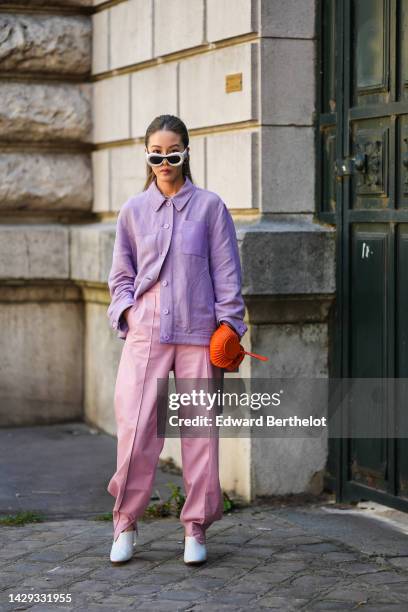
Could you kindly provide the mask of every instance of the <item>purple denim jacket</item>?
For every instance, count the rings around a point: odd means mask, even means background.
[[[248,329],[244,321],[245,306],[241,293],[241,268],[236,234],[233,220],[225,204],[217,194],[194,185],[189,178],[185,176],[185,182],[176,194],[169,198],[163,195],[154,179],[146,190],[130,197],[122,206],[118,215],[111,271],[108,279],[111,301],[107,313],[112,327],[118,330],[118,337],[125,340],[129,327],[122,314],[125,309],[135,304],[136,299],[160,279],[160,343],[209,345],[211,336],[222,319],[230,323],[241,338]]]

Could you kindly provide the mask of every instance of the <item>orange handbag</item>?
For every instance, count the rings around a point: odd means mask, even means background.
[[[269,358],[255,353],[245,351],[243,346],[240,344],[238,334],[226,323],[222,322],[212,335],[210,341],[210,359],[213,365],[232,371],[236,369],[242,361],[246,354],[264,361],[270,360]]]

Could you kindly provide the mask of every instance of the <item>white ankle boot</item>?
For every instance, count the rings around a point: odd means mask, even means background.
[[[207,554],[206,545],[198,542],[194,536],[185,536],[184,561],[187,564],[193,565],[202,563],[207,560]]]
[[[116,541],[113,542],[110,555],[110,559],[113,564],[118,564],[123,563],[131,559],[134,550],[135,542],[135,530],[131,530],[127,531],[122,531],[119,535]]]

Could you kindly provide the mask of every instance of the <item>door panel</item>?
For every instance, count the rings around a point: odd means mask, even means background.
[[[349,376],[355,378],[381,378],[387,376],[386,357],[386,351],[387,283],[387,263],[389,256],[387,249],[388,236],[387,227],[382,224],[361,224],[355,223],[351,228],[352,235],[351,240],[350,310],[349,345]]]
[[[398,123],[398,136],[397,140],[398,144],[398,149],[396,159],[398,168],[400,169],[397,190],[397,204],[398,208],[408,208],[408,116],[406,115],[400,117]]]
[[[353,39],[353,52],[355,79],[353,106],[360,95],[365,97],[365,102],[378,103],[386,100],[389,87],[389,46],[388,42],[389,30],[389,13],[387,0],[355,0],[352,5]]]
[[[397,271],[398,269],[396,288],[396,336],[398,340],[396,347],[396,378],[408,379],[408,281],[408,224],[400,224],[397,233]],[[401,497],[408,497],[408,451],[407,453],[408,440],[404,438],[398,438],[396,442],[397,486],[397,494]],[[398,411],[396,422],[397,431],[408,431],[408,405],[406,410],[405,408],[408,396],[406,386],[400,389],[400,394],[397,405],[401,407]]]
[[[350,122],[352,154],[356,159],[355,166],[355,172],[351,178],[351,208],[364,209],[382,209],[391,207],[389,183],[389,148],[391,123],[389,118],[379,118],[354,121]]]
[[[349,349],[349,374],[351,378],[386,378],[387,367],[386,358],[387,332],[386,322],[387,312],[387,263],[389,256],[387,252],[388,238],[387,226],[380,224],[360,224],[356,223],[351,226],[351,241],[350,308]],[[386,491],[387,443],[386,439],[353,438],[349,442],[349,467],[348,480]],[[364,424],[370,421],[375,426],[374,420],[384,418],[382,411],[377,416],[363,406],[359,406],[359,411],[348,414],[351,431],[364,431]],[[379,425],[386,426],[380,421]]]
[[[408,100],[408,4],[407,0],[402,0],[401,5],[401,14],[398,20],[399,28],[399,38],[401,42],[401,52],[400,54],[401,60],[399,64],[400,70],[398,81],[399,81],[399,98],[402,100]]]

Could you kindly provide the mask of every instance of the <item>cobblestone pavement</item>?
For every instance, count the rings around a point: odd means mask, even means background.
[[[112,566],[109,560],[112,532],[112,523],[85,519],[54,520],[17,527],[0,527],[0,610],[30,610],[37,612],[60,610],[107,611],[135,610],[153,612],[180,610],[195,612],[265,610],[359,610],[392,612],[408,610],[408,536],[400,529],[355,510],[327,503],[308,506],[282,506],[259,504],[226,515],[207,530],[208,561],[201,566],[189,567],[183,563],[183,528],[176,517],[139,522],[140,535],[133,559],[123,566]],[[9,603],[9,596],[21,593],[58,595],[70,593],[72,600],[69,604],[37,603]]]

